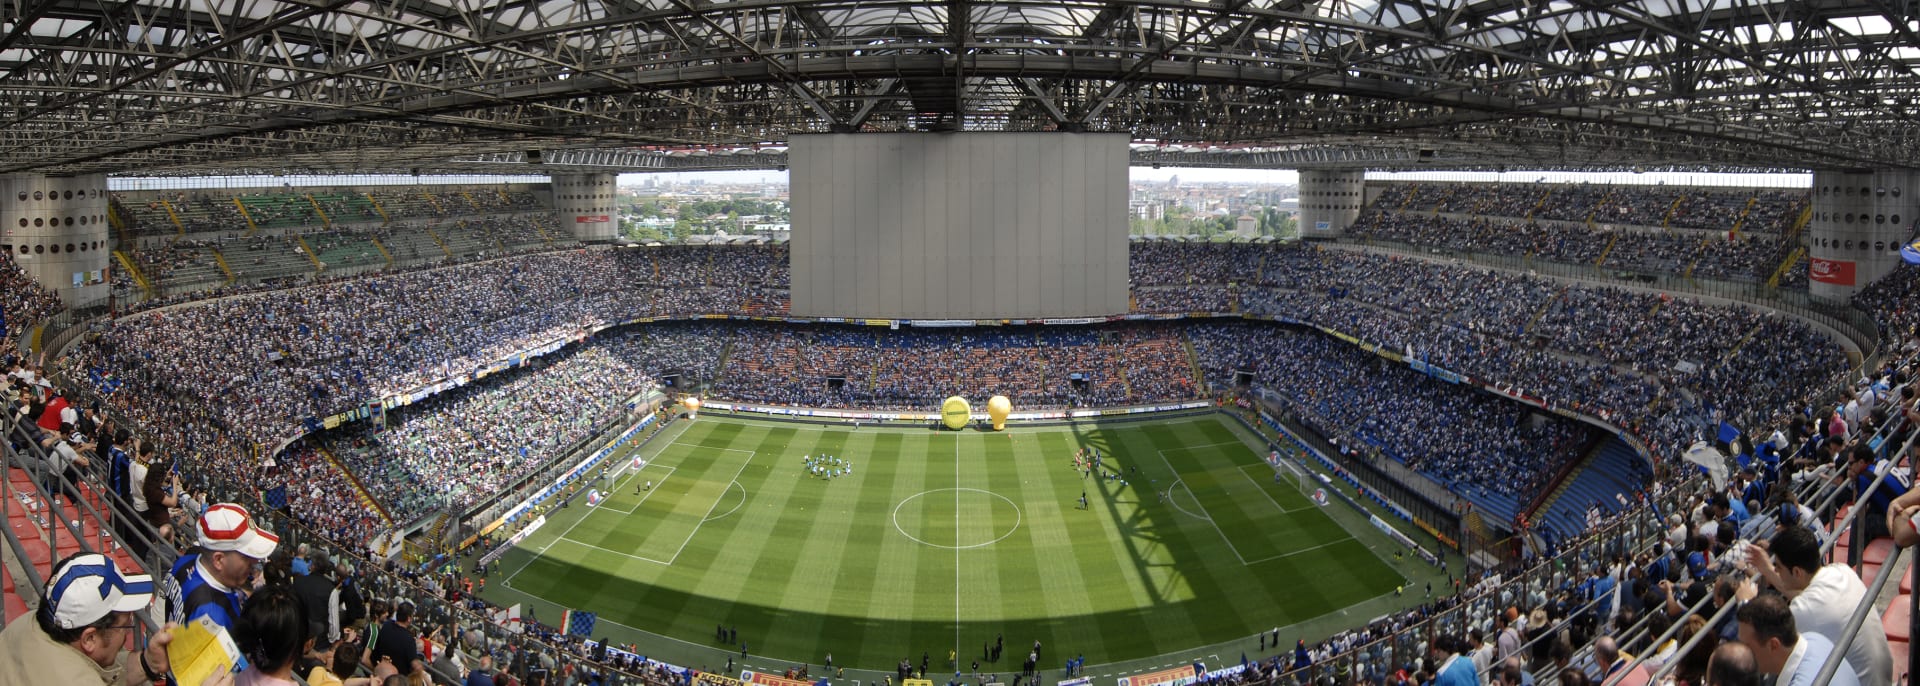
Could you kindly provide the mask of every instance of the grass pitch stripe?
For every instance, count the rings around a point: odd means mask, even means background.
[[[1351,533],[1292,489],[1261,483],[1272,478],[1259,453],[1218,418],[1002,432],[932,432],[916,428],[837,428],[707,417],[675,426],[643,451],[669,475],[645,499],[632,498],[630,481],[616,487],[606,507],[561,509],[504,560],[513,588],[490,584],[487,597],[510,604],[535,598],[542,619],[561,608],[597,610],[616,640],[638,642],[646,653],[695,667],[720,668],[738,649],[712,640],[714,624],[735,625],[752,649],[746,664],[768,667],[819,661],[831,650],[838,665],[889,670],[900,658],[927,655],[934,675],[950,668],[942,649],[956,651],[965,669],[996,632],[1006,637],[1006,656],[981,670],[1006,675],[1037,638],[1046,646],[1041,667],[1054,671],[1067,654],[1083,654],[1094,665],[1204,646],[1339,610],[1390,593],[1402,575],[1358,541],[1383,538],[1361,522]],[[824,451],[854,460],[855,475],[830,482],[801,474],[800,456]],[[1129,483],[1083,477],[1067,463],[1081,446],[1096,446]],[[1214,522],[1188,517],[1157,496],[1185,472],[1209,475],[1195,486],[1200,501],[1179,495],[1178,504],[1212,513]],[[1242,567],[1231,546],[1243,543],[1287,555]],[[673,640],[624,635],[620,624],[660,633]],[[1092,508],[1075,507],[1084,488]],[[563,535],[597,547],[560,542]]]

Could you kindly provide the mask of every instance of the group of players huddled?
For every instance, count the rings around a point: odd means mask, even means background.
[[[825,454],[819,456],[809,455],[804,456],[805,471],[809,475],[814,477],[828,480],[851,475],[853,471],[853,461],[834,456]]]

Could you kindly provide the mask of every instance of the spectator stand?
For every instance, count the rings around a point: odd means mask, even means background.
[[[1469,623],[1478,623],[1478,621],[1484,621],[1484,617],[1488,617],[1485,612],[1478,615],[1473,615],[1473,613],[1467,613],[1467,615],[1463,615],[1448,625],[1441,625],[1436,628],[1429,628],[1427,636],[1432,636],[1432,630],[1456,630],[1462,626],[1469,626]],[[1614,553],[1603,546],[1603,548],[1588,548],[1588,542],[1585,540],[1576,540],[1568,543],[1575,547],[1570,550],[1576,550],[1592,555],[1598,559],[1604,559],[1612,556],[1608,553]],[[1359,659],[1348,659],[1345,666],[1349,669],[1360,669],[1364,673],[1382,665],[1382,661],[1375,661],[1375,659]],[[1421,646],[1408,646],[1412,649],[1406,649],[1399,655],[1419,655]],[[1390,628],[1395,625],[1406,622],[1408,617],[1397,617],[1389,624]],[[1336,667],[1342,664],[1337,657],[1330,657],[1326,660]],[[1489,600],[1481,607],[1499,607],[1495,604],[1500,602],[1500,600]],[[1329,678],[1338,678],[1338,675],[1343,673],[1322,673]],[[1529,596],[1535,592],[1530,588],[1521,588],[1521,592],[1525,592]],[[1578,575],[1583,567],[1575,567],[1574,575]],[[1651,523],[1652,530],[1659,530],[1657,523]],[[1554,588],[1550,579],[1545,588]],[[1391,665],[1397,661],[1384,661],[1384,665]],[[1634,551],[1634,548],[1622,548],[1622,550]],[[1860,548],[1866,548],[1866,546],[1857,546],[1857,551]],[[1444,613],[1436,613],[1436,618],[1439,615],[1444,615]],[[1647,517],[1647,519],[1653,519],[1653,517]],[[1342,651],[1342,653],[1348,653],[1348,651]],[[1386,655],[1386,653],[1380,653],[1380,655]]]
[[[1362,241],[1383,240],[1430,248],[1489,251],[1536,261],[1594,265],[1637,271],[1653,276],[1701,277],[1757,284],[1773,290],[1783,283],[1804,292],[1804,276],[1787,270],[1798,261],[1799,235],[1810,215],[1809,195],[1798,190],[1680,189],[1661,187],[1604,187],[1533,184],[1442,184],[1449,188],[1438,196],[1427,186],[1387,185],[1348,236]]]

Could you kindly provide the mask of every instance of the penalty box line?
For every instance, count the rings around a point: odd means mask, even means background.
[[[676,470],[673,466],[649,464],[644,464],[640,469],[630,471],[613,485],[614,493],[623,492],[624,487],[639,479],[640,473],[650,468],[666,469],[666,475],[662,476],[659,482],[642,494],[640,499],[631,507],[624,510],[608,507],[606,503],[597,506],[597,510],[616,512],[626,515],[631,515],[648,500],[658,487],[663,486]],[[608,497],[610,501],[613,494],[609,492]]]
[[[729,480],[728,484],[710,505],[708,511],[676,549],[675,553],[668,560],[664,561],[642,555],[613,550],[605,547],[570,538],[571,527],[554,542],[564,541],[619,556],[666,566],[671,566],[711,516],[713,511],[725,497],[725,493],[757,456],[757,451],[740,449],[718,448],[703,446],[693,446],[707,450],[725,451],[747,453],[748,457]],[[598,512],[591,512],[575,522],[575,526]],[[651,496],[651,490],[642,500]],[[629,510],[625,513],[630,516],[633,510]],[[542,552],[552,547],[550,543]],[[635,511],[641,505],[635,504]],[[642,467],[654,466],[650,463]],[[609,510],[613,512],[622,512],[619,510]],[[639,474],[637,469],[634,474]]]
[[[1184,478],[1167,457],[1167,449],[1156,449],[1157,453],[1181,487],[1187,490],[1189,494],[1205,515],[1203,518],[1220,536],[1240,563],[1244,566],[1250,564],[1236,547],[1229,536],[1218,525],[1212,517],[1205,504],[1192,490],[1190,486],[1184,483]],[[1191,446],[1193,448],[1212,446]],[[1183,447],[1175,450],[1189,449]],[[1173,488],[1170,483],[1169,489]]]
[[[536,559],[543,556],[559,541],[567,541],[579,545],[591,547],[622,556],[663,564],[656,560],[610,550],[569,538],[569,534],[583,522],[592,516],[594,512],[588,512],[583,514],[564,530],[555,538],[542,545],[537,553],[529,557],[527,561],[521,565],[521,567],[510,574],[503,580],[503,584],[511,588],[511,582],[518,574],[526,569]],[[655,451],[652,458],[645,463],[642,467],[652,466],[659,457],[676,446],[683,445],[680,439],[687,434],[684,430],[677,433],[669,440]],[[739,449],[709,446],[690,442],[683,444],[689,447],[708,450],[741,452],[745,452],[750,454],[748,462],[751,462],[754,451]],[[629,453],[621,459],[630,459],[633,453]],[[631,470],[629,476],[636,474],[641,470]],[[631,515],[633,510],[629,510],[626,514]],[[617,481],[616,488],[622,485]],[[714,503],[717,507],[718,498]],[[634,507],[637,509],[639,505]],[[684,549],[684,541],[682,546]]]
[[[1314,507],[1311,502],[1305,505],[1290,509],[1279,504],[1270,491],[1257,480],[1246,472],[1255,465],[1243,465],[1239,469],[1243,476],[1276,507],[1278,511],[1284,514],[1290,514]]]
[[[1184,481],[1184,477],[1172,464],[1167,455],[1168,450],[1183,450],[1217,446],[1209,445],[1187,446],[1170,449],[1156,449],[1157,453],[1169,469],[1182,488],[1186,490],[1206,516],[1200,518],[1205,520],[1220,536],[1243,566],[1250,566],[1275,560],[1282,559],[1324,548],[1353,538],[1350,533],[1346,538],[1302,549],[1248,561],[1237,548],[1230,537],[1221,529],[1204,502]],[[1255,481],[1242,468],[1236,468],[1245,478],[1284,514],[1291,511],[1279,507],[1277,502]]]
[[[755,451],[740,449],[711,447],[693,443],[683,444],[671,441],[654,454],[654,459],[646,461],[637,469],[625,469],[616,478],[611,490],[607,495],[609,499],[638,477],[640,473],[650,468],[666,469],[667,473],[655,487],[663,486],[666,480],[677,471],[675,467],[658,463],[660,455],[676,445],[685,445],[703,450],[739,452],[749,453],[749,462]],[[652,494],[655,489],[649,489],[633,506],[625,510],[602,506],[596,508],[631,515],[637,511]],[[630,455],[620,459],[630,459]]]

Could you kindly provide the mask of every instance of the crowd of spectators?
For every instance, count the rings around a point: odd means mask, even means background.
[[[917,329],[893,331],[864,327],[789,327],[753,325],[736,329],[732,351],[713,391],[722,397],[787,405],[929,410],[951,395],[980,399],[1003,394],[1023,409],[1119,405],[1195,398],[1198,391],[1176,329],[1163,326],[1112,326],[1095,328]]]
[[[267,443],[296,431],[303,418],[328,416],[496,360],[534,345],[638,317],[677,316],[722,312],[785,312],[785,293],[756,287],[645,286],[659,261],[706,264],[705,256],[681,257],[695,248],[621,250],[595,249],[549,253],[340,281],[216,300],[195,307],[152,310],[108,324],[102,333],[82,346],[80,356],[99,369],[112,369],[143,392],[163,384],[222,415],[222,423],[240,429],[250,441]]]
[[[188,462],[187,473],[251,474],[261,426],[340,409],[534,343],[624,317],[721,311],[744,302],[781,302],[766,279],[714,270],[718,257],[671,251],[580,251],[564,262],[539,256],[261,294],[226,302],[144,314],[112,325],[67,361],[114,413],[138,418],[142,432]],[[1198,256],[1184,277],[1182,249],[1172,248],[1135,271],[1169,290],[1232,292],[1231,304],[1326,326],[1554,401],[1589,409],[1643,432],[1672,433],[1655,451],[1669,458],[1712,419],[1722,417],[1763,428],[1803,412],[1839,362],[1838,348],[1805,325],[1744,310],[1637,292],[1564,287],[1548,281],[1460,266],[1314,249],[1241,247],[1248,255]],[[1434,474],[1524,482],[1581,443],[1581,429],[1532,418],[1515,406],[1450,395],[1454,390],[1316,333],[1248,324],[1206,324],[1185,329],[1210,377],[1248,369],[1265,385],[1298,389],[1298,411]],[[426,478],[457,479],[441,469],[452,456],[405,452],[423,445],[470,444],[514,455],[531,434],[473,432],[566,403],[572,415],[619,383],[607,369],[555,371],[606,346],[635,345],[642,360],[679,355],[671,366],[712,369],[731,325],[706,324],[706,339],[665,331],[588,344],[519,374],[508,374],[401,411],[388,435],[415,439],[395,448],[369,443],[389,464],[420,461],[430,466]],[[1479,596],[1546,622],[1520,622],[1503,610],[1475,615],[1499,633],[1518,626],[1529,638],[1560,618],[1592,617],[1567,642],[1576,646],[1637,616],[1663,612],[1669,598],[1707,597],[1688,554],[1659,550],[1594,562],[1587,584],[1560,571],[1518,590],[1494,585]],[[916,341],[905,335],[857,328],[791,344],[806,348],[845,346],[882,360],[897,348],[940,369],[967,362],[938,357],[945,351],[1069,348],[1068,367],[1107,360],[1115,372],[1089,387],[1176,385],[1188,372],[1177,329],[1132,326],[1015,332],[1033,341]],[[1916,291],[1915,270],[1906,268],[1861,295],[1857,302],[1886,321],[1908,314]],[[294,510],[330,509],[301,515],[328,532],[364,531],[372,519],[339,497],[302,499],[296,492]],[[1312,660],[1449,607],[1451,600],[1336,637],[1308,652]],[[1710,493],[1701,498],[1681,536],[1691,542],[1733,514]],[[304,482],[339,484],[309,452],[286,453],[282,469]],[[391,595],[459,596],[456,578],[419,577],[420,587],[390,587]],[[1580,609],[1604,576],[1616,587],[1640,580],[1601,613]],[[1407,419],[1429,414],[1478,419],[1416,434]],[[633,286],[664,264],[687,276],[672,285]],[[467,627],[443,615],[422,621],[446,641]],[[1563,667],[1554,637],[1527,668]],[[1251,274],[1208,266],[1213,259],[1258,264]],[[1823,466],[1816,461],[1785,467],[1778,483]],[[1666,575],[1689,584],[1661,587],[1652,568],[1664,558]],[[1798,445],[1832,433],[1815,425],[1791,439]],[[1506,457],[1491,465],[1457,457],[1474,451]],[[1876,418],[1869,412],[1848,435],[1872,432]],[[481,471],[480,480],[505,478],[509,465]],[[1468,654],[1472,645],[1463,641],[1435,652]],[[1354,382],[1386,377],[1382,393]],[[7,285],[9,322],[20,294]],[[1137,352],[1138,358],[1111,359],[1109,349]],[[1707,541],[1702,559],[1728,552]],[[283,411],[242,409],[278,403],[292,407]],[[941,336],[981,336],[976,332],[925,332]],[[436,300],[433,286],[459,292]],[[642,380],[660,373],[634,365]],[[420,325],[382,329],[396,320]],[[871,371],[874,387],[889,376]]]
[[[1812,393],[1844,369],[1844,353],[1832,339],[1802,322],[1740,306],[1716,305],[1663,293],[1569,285],[1543,278],[1453,263],[1301,246],[1241,246],[1257,256],[1263,270],[1233,285],[1188,280],[1189,285],[1165,289],[1198,294],[1210,291],[1238,294],[1228,311],[1280,317],[1327,327],[1449,369],[1501,384],[1527,396],[1594,414],[1631,430],[1663,453],[1678,451],[1722,419],[1746,426],[1773,424],[1811,400]],[[1169,263],[1193,263],[1196,276],[1216,272],[1212,247],[1181,244],[1163,245]],[[1175,272],[1162,280],[1182,281]]]
[[[0,338],[17,335],[33,324],[44,320],[62,308],[59,297],[51,290],[42,286],[16,264],[10,252],[0,250],[0,296],[5,299],[0,301]]]
[[[1421,184],[1387,184],[1373,205],[1377,209],[1558,221],[1587,222],[1681,229],[1699,229],[1727,232],[1740,223],[1743,233],[1778,235],[1791,225],[1811,199],[1806,191],[1779,189],[1744,189],[1712,190],[1697,188],[1660,186],[1522,183],[1455,183]]]
[[[1599,435],[1588,425],[1546,413],[1463,386],[1443,383],[1357,347],[1313,331],[1249,323],[1197,324],[1186,329],[1208,378],[1231,379],[1238,373],[1250,374],[1254,383],[1272,390],[1293,415],[1338,444],[1361,447],[1403,462],[1463,494],[1486,488],[1525,493],[1538,492],[1568,460],[1579,457]]]
[[[1723,484],[1697,477],[1698,471],[1672,469],[1647,492],[1659,525],[1647,528],[1644,512],[1627,519],[1598,520],[1578,541],[1562,542],[1570,554],[1527,570],[1513,579],[1491,574],[1466,584],[1464,592],[1297,649],[1293,661],[1284,655],[1253,664],[1256,674],[1239,680],[1301,685],[1329,678],[1391,684],[1422,684],[1446,669],[1471,667],[1481,681],[1515,685],[1529,678],[1557,677],[1560,683],[1598,683],[1627,669],[1671,669],[1676,683],[1725,683],[1708,678],[1709,664],[1742,654],[1762,656],[1756,672],[1777,674],[1782,683],[1809,681],[1829,650],[1843,658],[1840,669],[1849,684],[1902,683],[1877,611],[1868,608],[1860,631],[1847,641],[1847,622],[1862,603],[1873,603],[1861,572],[1825,557],[1825,547],[1843,532],[1840,505],[1859,500],[1853,525],[1868,527],[1868,538],[1886,535],[1890,511],[1920,503],[1920,494],[1889,468],[1920,456],[1920,449],[1903,448],[1919,415],[1910,386],[1920,355],[1920,340],[1904,328],[1890,336],[1892,355],[1841,396],[1847,401],[1830,416],[1817,410],[1759,432],[1734,447],[1739,463]],[[1410,647],[1396,631],[1418,621],[1432,621],[1432,632]],[[1195,342],[1210,350],[1223,338],[1237,345],[1236,323]],[[1795,638],[1812,645],[1804,662],[1781,664]],[[1898,307],[1891,294],[1873,293],[1864,302]],[[1261,356],[1227,356],[1236,365],[1271,363]],[[1638,528],[1650,534],[1617,538],[1605,532]],[[1254,330],[1253,336],[1307,335]]]
[[[508,190],[498,187],[396,186],[367,189],[317,188],[284,186],[280,188],[208,189],[161,192],[116,192],[111,195],[132,236],[168,236],[177,234],[221,233],[236,234],[254,230],[321,228],[336,224],[383,224],[404,219],[424,219],[479,214],[502,214],[535,211],[544,207],[537,194],[529,190]],[[239,205],[247,207],[244,216]]]
[[[629,410],[624,401],[660,386],[660,377],[671,374],[702,374],[712,369],[719,348],[688,349],[701,343],[703,327],[669,326],[667,331],[606,335],[411,405],[387,411],[384,423],[361,422],[348,430],[323,435],[324,441],[397,522],[410,522],[427,513],[449,507],[464,508],[500,492],[530,470],[564,454],[607,429]],[[688,333],[684,339],[671,335],[678,329]]]
[[[1891,273],[1861,290],[1852,300],[1853,305],[1869,313],[1881,326],[1883,335],[1896,335],[1904,332],[1900,330],[1916,321],[1916,315],[1920,315],[1920,265],[1900,264]]]
[[[1129,270],[1131,286],[1136,290],[1146,287],[1204,284],[1225,284],[1244,280],[1257,273],[1261,264],[1261,253],[1241,244],[1156,242],[1133,242],[1129,249]]]
[[[1624,426],[1664,452],[1686,445],[1722,419],[1750,426],[1778,420],[1838,371],[1844,358],[1836,344],[1804,324],[1741,307],[1711,305],[1657,293],[1569,286],[1543,278],[1446,263],[1295,246],[1145,243],[1134,246],[1139,309],[1236,311],[1281,317],[1330,328],[1560,406],[1586,411]],[[346,411],[546,342],[635,318],[713,314],[785,314],[783,246],[573,250],[330,283],[149,312],[113,323],[80,347],[80,359],[138,389],[163,389],[218,415],[216,421],[263,445],[299,431],[303,419]],[[736,340],[726,369],[712,382],[722,396],[763,403],[923,409],[956,392],[972,398],[1004,393],[1024,407],[1111,405],[1194,397],[1200,393],[1176,331],[1148,327],[1030,332],[879,331],[777,328],[756,335],[712,334]]]
[[[1487,252],[1568,264],[1597,264],[1604,267],[1645,272],[1751,282],[1766,281],[1786,256],[1785,243],[1777,234],[1743,233],[1737,235],[1592,227],[1582,224],[1539,224],[1511,218],[1459,218],[1407,212],[1397,213],[1376,209],[1364,213],[1347,234],[1356,238],[1385,240],[1457,251]]]
[[[337,541],[368,541],[390,530],[394,524],[389,517],[362,498],[361,489],[356,487],[343,472],[320,452],[318,438],[296,441],[275,458],[275,472],[262,477],[267,481],[276,481],[288,486],[288,506],[308,527]]]

